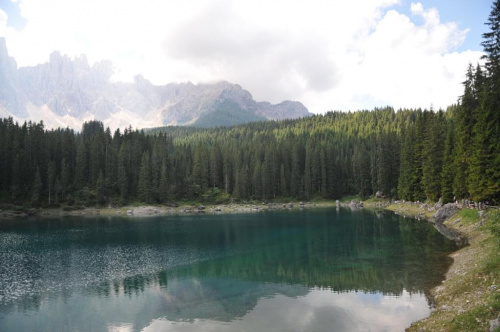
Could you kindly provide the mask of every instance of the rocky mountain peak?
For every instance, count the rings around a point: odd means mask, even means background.
[[[158,87],[141,75],[135,76],[133,83],[118,83],[109,81],[114,71],[111,61],[99,61],[90,66],[86,55],[81,55],[73,59],[56,51],[51,53],[48,62],[37,66],[17,68],[16,61],[8,56],[5,39],[0,38],[0,116],[11,115],[18,120],[43,120],[49,127],[68,126],[79,128],[83,122],[92,119],[103,121],[105,125],[113,127],[125,127],[131,124],[136,127],[155,127],[165,125],[194,125],[203,116],[203,125],[226,125],[265,119],[279,119],[301,117],[311,115],[300,102],[285,101],[275,106],[265,102],[256,102],[250,93],[239,85],[224,81],[195,84],[190,82],[182,83],[172,83]],[[224,122],[227,117],[231,117],[231,122]],[[214,119],[209,118],[214,113]]]

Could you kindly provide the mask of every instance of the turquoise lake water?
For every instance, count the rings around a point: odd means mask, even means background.
[[[400,217],[389,212],[353,211],[346,209],[317,209],[298,211],[265,212],[250,214],[147,217],[77,217],[0,220],[0,331],[379,331],[402,331],[414,321],[429,315],[432,304],[429,290],[441,283],[452,260],[446,255],[457,249],[455,243],[444,238],[428,223]]]

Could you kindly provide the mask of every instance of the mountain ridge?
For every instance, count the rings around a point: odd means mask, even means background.
[[[117,82],[111,81],[113,70],[112,63],[106,59],[89,65],[86,55],[81,55],[73,59],[56,51],[50,54],[49,61],[35,66],[18,68],[15,59],[9,56],[4,37],[0,39],[0,116],[4,117],[11,116],[18,121],[29,120],[38,121],[43,120],[48,127],[68,127],[79,128],[84,121],[98,120],[111,127],[126,127],[131,124],[143,128],[171,125],[195,125],[203,121],[203,126],[214,126],[231,125],[254,121],[289,119],[298,118],[312,115],[302,103],[288,100],[274,105],[266,101],[256,102],[250,92],[238,85],[225,81],[210,83],[169,83],[165,85],[155,85],[141,75],[135,75],[133,83]],[[218,120],[210,119],[212,113]],[[221,116],[221,112],[230,116]]]

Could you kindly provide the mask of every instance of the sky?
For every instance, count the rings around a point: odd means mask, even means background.
[[[488,30],[486,25],[493,0],[424,0],[420,1],[388,0],[169,0],[0,0],[0,37],[5,37],[9,55],[15,58],[19,67],[47,62],[54,49],[73,58],[85,53],[91,65],[102,60],[111,60],[114,66],[112,80],[132,82],[134,76],[140,74],[158,86],[172,82],[211,82],[223,80],[239,84],[251,93],[256,100],[278,103],[284,100],[299,100],[313,113],[323,113],[330,110],[352,111],[387,106],[397,108],[444,108],[456,102],[463,91],[462,84],[468,64],[478,63],[482,54],[481,35]]]

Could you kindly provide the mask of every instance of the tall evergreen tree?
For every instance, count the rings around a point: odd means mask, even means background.
[[[414,130],[412,126],[409,127],[404,130],[404,141],[402,146],[400,168],[398,184],[398,196],[402,199],[410,201],[414,198],[414,175],[416,171],[415,169],[416,167],[414,159]]]
[[[20,153],[17,153],[13,161],[11,173],[11,180],[10,187],[11,197],[13,201],[15,201],[19,199],[21,195],[21,191],[22,187],[21,182],[21,172]]]
[[[493,3],[492,9],[487,24],[491,30],[483,35],[484,40],[482,44],[484,48],[486,63],[486,76],[484,80],[484,86],[479,95],[480,99],[480,108],[474,128],[473,151],[470,170],[471,178],[469,182],[469,191],[474,200],[492,200],[496,202],[500,202],[500,162],[500,112],[498,111],[500,108],[500,1],[498,0]]]
[[[47,180],[48,200],[48,204],[51,205],[52,201],[51,203],[52,190],[55,183],[56,173],[56,168],[55,163],[54,161],[50,161],[48,166],[47,173]]]
[[[455,197],[453,189],[453,180],[456,175],[456,169],[454,165],[455,151],[454,147],[455,139],[455,129],[454,124],[452,119],[447,121],[446,132],[446,136],[444,148],[443,162],[443,166],[441,174],[441,195],[443,203],[447,203],[452,202]]]
[[[76,167],[74,180],[75,182],[74,184],[75,188],[79,189],[83,188],[87,183],[88,185],[87,178],[88,166],[87,153],[83,137],[80,137],[79,142],[77,148],[75,164]]]
[[[96,200],[98,205],[101,205],[105,203],[105,181],[104,176],[102,170],[99,173],[99,175],[96,184]]]
[[[159,189],[159,198],[161,202],[167,202],[170,198],[169,190],[170,192],[169,184],[169,180],[167,164],[167,158],[165,155],[162,159],[161,168],[160,180]]]
[[[151,194],[151,172],[150,157],[147,151],[143,153],[140,169],[139,179],[138,186],[138,195],[140,200],[144,202],[151,202],[152,197]]]
[[[35,179],[33,184],[31,201],[31,205],[34,206],[39,206],[40,204],[42,191],[43,187],[42,186],[42,182],[40,174],[40,170],[38,166],[36,168]]]
[[[70,171],[68,163],[66,159],[67,158],[63,158],[61,162],[61,193],[63,200],[65,196],[65,195],[70,188],[69,187],[71,179],[70,178]]]
[[[422,154],[422,185],[427,199],[434,202],[439,199],[441,192],[441,178],[443,163],[444,141],[444,130],[443,123],[444,119],[443,112],[440,111],[436,114],[431,112],[428,115],[426,136],[424,139],[424,144]]]
[[[453,188],[454,192],[460,199],[468,196],[467,184],[469,181],[470,167],[472,152],[473,128],[477,120],[475,114],[479,105],[475,91],[475,74],[471,63],[468,68],[464,85],[464,93],[461,99],[461,104],[455,110],[457,138],[456,143],[455,174]]]

